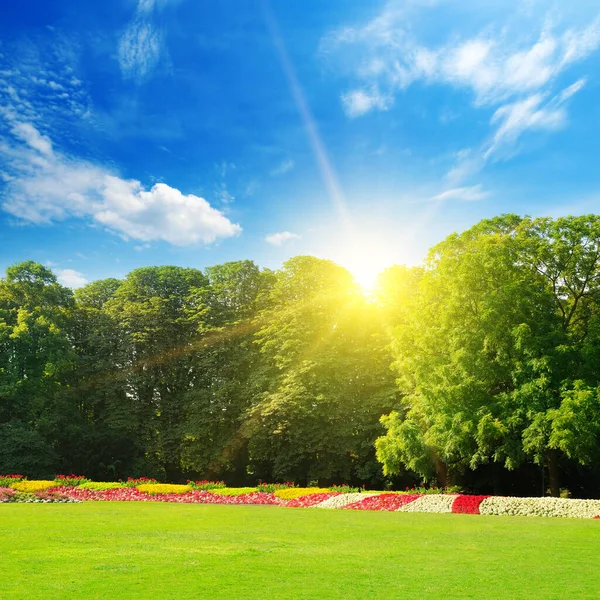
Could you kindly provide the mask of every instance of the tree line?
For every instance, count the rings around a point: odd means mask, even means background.
[[[580,497],[600,494],[600,218],[594,215],[549,219],[503,215],[451,236],[433,248],[421,267],[394,266],[381,274],[375,296],[365,297],[345,268],[307,255],[290,259],[277,271],[261,269],[251,261],[230,262],[201,270],[168,266],[137,268],[123,279],[98,280],[74,291],[60,285],[51,270],[31,260],[9,267],[0,283],[0,472],[20,472],[31,477],[47,477],[59,472],[79,472],[98,481],[145,475],[174,482],[195,478],[223,479],[234,486],[259,481],[333,482],[400,487],[422,481],[444,485],[457,484],[473,491],[538,495],[548,487],[554,495],[564,486]]]

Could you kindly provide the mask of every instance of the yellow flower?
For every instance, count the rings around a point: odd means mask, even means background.
[[[57,487],[58,485],[55,481],[41,480],[28,480],[12,483],[10,487],[18,491],[31,493],[48,489],[53,487]]]
[[[136,486],[139,491],[151,495],[158,494],[171,494],[169,493],[181,494],[185,493],[191,490],[191,487],[189,485],[167,484],[143,484]]]
[[[313,487],[311,488],[287,488],[278,490],[275,492],[275,496],[282,499],[287,500],[295,499],[296,498],[309,495],[329,492],[328,488],[321,488]]]

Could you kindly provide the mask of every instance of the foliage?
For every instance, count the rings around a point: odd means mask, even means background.
[[[27,478],[20,474],[7,474],[5,475],[0,475],[0,487],[6,486],[10,486],[10,484],[18,482]]]
[[[345,484],[341,484],[337,485],[333,485],[329,487],[329,490],[333,492],[344,493],[359,493],[363,491],[365,486],[361,487],[355,487]]]
[[[203,270],[165,266],[136,269],[123,278],[92,282],[73,293],[46,267],[30,260],[9,267],[0,283],[0,472],[22,473],[30,478],[49,479],[56,473],[81,473],[102,481],[130,479],[129,487],[144,483],[198,481],[200,491],[219,481],[245,488],[267,480],[325,486],[344,480],[352,488],[401,489],[421,481],[440,488],[456,485],[481,493],[533,493],[547,484],[556,496],[563,485],[582,497],[600,495],[600,216],[541,219],[503,215],[451,236],[433,248],[422,267],[393,266],[380,276],[375,296],[367,301],[345,268],[307,255],[289,259],[279,271],[262,270],[250,260],[214,265]]]
[[[137,478],[128,477],[126,481],[122,483],[126,487],[137,487],[143,484],[157,484],[157,480],[154,478],[141,477]]]
[[[188,484],[192,489],[208,491],[216,489],[221,489],[226,487],[226,484],[222,481],[210,481],[206,480],[198,481],[192,481],[188,480]]]
[[[535,219],[507,215],[482,222],[460,235],[454,234],[431,250],[426,267],[419,276],[417,290],[407,297],[400,324],[393,329],[395,363],[403,406],[381,420],[388,433],[377,441],[377,453],[386,473],[393,476],[408,468],[426,479],[442,483],[488,463],[499,463],[511,471],[529,459],[546,465],[553,493],[557,496],[561,461],[568,459],[585,466],[598,458],[600,423],[596,389],[600,383],[598,364],[600,277],[596,268],[600,252],[600,218],[595,216]]]
[[[56,485],[61,486],[79,486],[83,484],[90,482],[85,476],[72,474],[68,475],[59,474],[55,476],[54,481]]]
[[[292,488],[296,488],[295,482],[270,483],[260,482],[257,486],[257,490],[261,492],[269,493],[273,493],[279,490],[289,489]]]

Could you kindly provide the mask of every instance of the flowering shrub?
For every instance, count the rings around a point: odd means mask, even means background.
[[[508,515],[576,518],[592,518],[600,512],[600,500],[587,500],[546,497],[523,498],[491,496],[480,503],[479,510],[480,514],[491,515]]]
[[[12,498],[17,492],[13,489],[6,487],[0,487],[0,503],[9,502],[10,502]]]
[[[275,493],[276,496],[281,499],[290,500],[304,496],[316,494],[330,493],[331,492],[326,488],[310,487],[308,488],[289,488],[277,490]]]
[[[100,491],[111,489],[116,489],[125,487],[125,484],[116,482],[95,482],[89,481],[78,486],[80,489],[84,489]]]
[[[442,513],[451,513],[453,504],[457,495],[435,494],[427,494],[419,497],[413,501],[400,507],[398,510],[404,512]]]
[[[452,513],[473,514],[480,514],[480,505],[482,501],[489,497],[488,496],[474,495],[457,495],[452,505]]]
[[[348,493],[359,493],[364,491],[365,486],[359,487],[353,487],[346,484],[342,484],[340,485],[333,485],[328,488],[331,492]]]
[[[226,487],[226,484],[222,481],[218,482],[205,480],[199,481],[192,481],[188,480],[187,483],[193,489],[198,490],[202,490],[207,491],[215,489],[221,489]]]
[[[358,503],[359,500],[371,497],[368,495],[360,493],[335,493],[335,495],[314,506],[316,508],[322,508],[333,509],[342,508],[349,505]]]
[[[56,485],[61,486],[77,486],[81,484],[86,483],[89,481],[85,476],[71,474],[69,475],[57,474],[54,481]]]
[[[297,497],[290,500],[285,504],[287,507],[298,508],[306,508],[314,506],[321,503],[337,494],[332,492],[325,492],[321,493],[314,493]]]
[[[18,474],[7,474],[5,475],[0,475],[0,487],[9,486],[13,483],[18,482],[27,478],[22,475]]]
[[[151,494],[145,493],[136,488],[125,487],[102,490],[93,490],[74,487],[68,488],[59,488],[49,491],[59,491],[70,498],[78,500],[93,501],[131,501],[154,502],[192,503],[205,504],[251,504],[274,505],[284,505],[285,503],[272,494],[254,491],[246,494],[228,496],[200,490],[192,490],[181,493],[161,493]]]
[[[41,480],[24,480],[11,484],[10,487],[18,491],[23,492],[27,492],[31,493],[48,489],[54,487],[56,487],[56,483],[53,481]]]
[[[292,488],[296,487],[294,482],[274,483],[270,483],[260,482],[257,487],[258,491],[269,493],[273,493],[279,490]]]
[[[157,480],[153,478],[139,477],[141,478],[134,478],[128,477],[127,481],[122,483],[127,487],[135,487],[142,484],[156,484]],[[118,481],[121,482],[121,480]]]
[[[229,488],[217,489],[213,490],[213,493],[222,496],[238,496],[247,494],[252,493],[257,491],[257,489],[253,487],[244,487],[240,488]]]
[[[182,494],[187,492],[191,490],[191,487],[188,485],[166,484],[143,484],[136,486],[140,492],[145,493],[152,495],[159,494]]]
[[[351,491],[350,486],[332,486],[335,491],[319,487],[302,488],[292,487],[294,483],[274,484],[261,484],[257,487],[227,488],[223,482],[198,481],[187,485],[159,484],[148,478],[130,479],[126,482],[91,482],[80,476],[57,476],[60,486],[54,481],[28,481],[19,475],[3,476],[3,481],[10,481],[10,487],[0,485],[0,502],[128,501],[212,504],[253,504],[359,510],[480,514],[586,518],[600,518],[600,500],[574,500],[563,498],[524,498],[443,494],[438,491],[428,493]],[[83,480],[80,484],[74,483]]]
[[[365,498],[366,494],[362,494],[363,499],[359,500],[360,496],[353,503],[349,503],[345,508],[353,510],[395,511],[399,510],[403,506],[415,500],[420,497],[419,495],[399,494],[387,493],[389,494],[379,494],[370,496]]]
[[[455,495],[459,494],[461,490],[460,486],[439,487],[435,486],[431,487],[419,486],[413,486],[412,488],[406,487],[405,491],[399,492],[400,493],[425,495],[432,494],[438,494]]]
[[[0,503],[63,503],[78,502],[79,500],[73,499],[65,494],[55,491],[49,490],[45,490],[34,492],[20,492],[13,489],[4,488],[0,488]]]

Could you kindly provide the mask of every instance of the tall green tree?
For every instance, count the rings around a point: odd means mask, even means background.
[[[569,426],[573,436],[580,420],[566,418],[573,410],[575,396],[592,414],[595,394],[582,394],[582,385],[598,387],[600,374],[593,363],[597,351],[597,277],[600,234],[598,217],[531,220],[510,215],[482,222],[461,235],[453,235],[432,250],[415,294],[410,298],[407,322],[394,330],[395,364],[403,397],[402,408],[383,419],[389,433],[377,441],[378,456],[389,474],[408,468],[427,478],[447,479],[447,470],[457,472],[493,461],[511,470],[529,459],[547,466],[553,493],[558,494],[561,455],[585,465],[591,457],[578,446],[566,444]],[[588,428],[588,439],[598,433],[595,425]],[[598,413],[592,422],[600,422]]]
[[[135,422],[139,424],[138,434],[144,446],[147,464],[152,464],[157,473],[172,481],[183,479],[181,455],[182,440],[185,432],[186,402],[187,393],[196,386],[200,373],[196,367],[195,348],[198,327],[189,314],[199,289],[207,285],[207,279],[201,271],[195,269],[165,266],[136,269],[128,275],[105,305],[107,313],[117,325],[123,338],[125,358],[119,367],[127,373],[125,394],[132,399],[136,411]],[[194,306],[195,310],[201,311],[202,307]]]
[[[60,398],[75,363],[68,334],[69,318],[74,303],[71,291],[60,285],[50,270],[31,260],[7,268],[5,277],[0,282],[0,435],[5,441],[0,447],[0,473],[18,469],[36,475],[48,475],[56,466],[56,448],[60,433],[49,425],[60,411]]]
[[[189,390],[185,434],[183,442],[183,460],[185,467],[206,477],[224,478],[235,483],[243,483],[247,478],[247,441],[241,431],[243,415],[253,405],[261,390],[263,365],[259,349],[253,340],[257,325],[254,320],[273,284],[274,276],[270,270],[261,270],[251,261],[237,261],[206,268],[207,286],[197,289],[192,316],[197,324],[198,345],[196,359],[200,374],[196,385]]]
[[[331,262],[309,257],[297,257],[285,263],[269,297],[269,306],[259,316],[261,328],[257,334],[257,340],[269,366],[262,399],[249,410],[245,426],[250,445],[251,467],[264,479],[293,479],[303,483],[314,479],[344,481],[375,481],[381,472],[374,458],[373,443],[381,431],[378,418],[395,404],[396,391],[389,367],[390,358],[378,308],[368,304],[360,294],[349,273]]]

